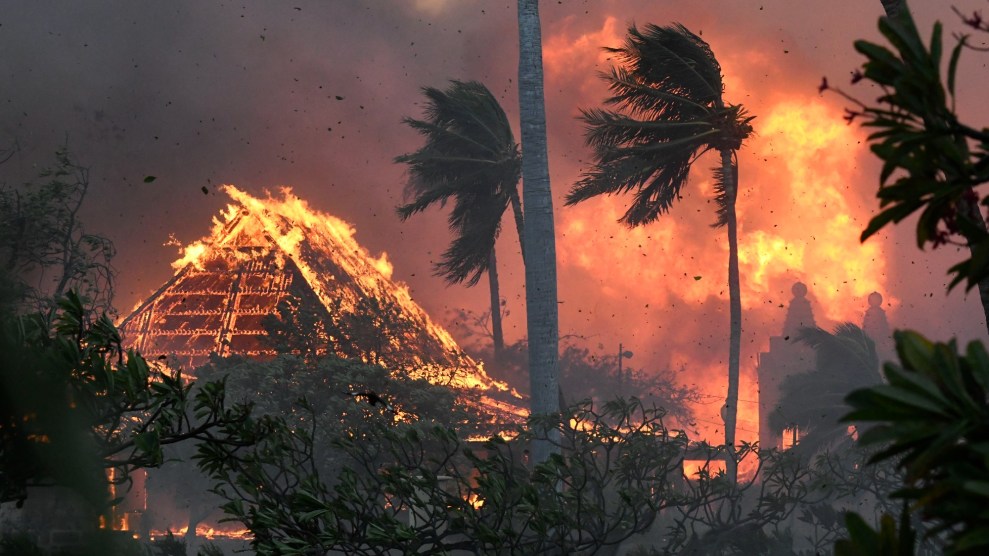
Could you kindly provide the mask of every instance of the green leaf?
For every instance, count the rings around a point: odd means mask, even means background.
[[[968,481],[963,484],[963,488],[968,491],[979,495],[985,497],[989,498],[989,481],[982,480],[980,481]]]
[[[951,55],[948,68],[947,77],[947,85],[949,93],[954,97],[955,93],[955,83],[958,64],[962,50],[966,43],[967,37],[962,36],[954,48]]]
[[[942,51],[942,26],[940,22],[935,22],[930,43],[930,59],[934,67],[938,67],[940,66]]]
[[[898,222],[908,216],[918,208],[906,205],[898,205],[883,211],[871,219],[867,227],[862,233],[859,241],[863,242],[891,222]]]
[[[143,180],[144,183],[151,183],[155,181],[157,179],[156,176],[148,175]]]
[[[898,402],[906,407],[903,411],[927,412],[946,417],[950,415],[950,411],[944,407],[927,398],[915,393],[898,388],[885,386],[882,386],[871,389],[877,396]]]
[[[898,354],[905,368],[923,373],[929,376],[934,376],[937,372],[933,360],[933,343],[914,331],[897,331],[894,335]]]
[[[979,553],[985,553],[986,547],[989,547],[989,530],[984,527],[979,527],[971,530],[963,531],[957,540],[954,546],[958,553],[965,551],[972,551],[968,553],[976,553],[974,549],[983,548]]]
[[[879,554],[879,535],[865,521],[862,517],[853,512],[848,512],[845,516],[846,525],[851,541],[858,547],[858,551],[849,554]]]
[[[327,509],[320,509],[307,512],[299,515],[299,520],[304,522],[309,521],[315,518],[331,512]]]

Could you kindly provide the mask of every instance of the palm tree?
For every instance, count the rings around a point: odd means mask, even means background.
[[[702,153],[713,150],[720,154],[721,164],[715,171],[718,210],[715,227],[727,226],[729,245],[728,277],[730,308],[730,334],[727,397],[725,407],[725,445],[734,450],[739,376],[741,313],[735,206],[738,176],[736,152],[752,131],[751,119],[740,105],[726,105],[722,98],[723,85],[720,66],[708,44],[680,24],[665,27],[647,25],[642,31],[632,25],[623,47],[605,49],[616,55],[621,64],[602,76],[608,83],[612,95],[604,101],[615,110],[593,109],[581,111],[587,127],[585,140],[594,150],[595,164],[569,192],[566,203],[572,205],[603,194],[635,193],[632,203],[620,221],[630,227],[651,223],[669,210],[687,181],[690,168]],[[729,478],[734,481],[737,473],[735,457],[728,457]]]
[[[519,93],[524,207],[526,231],[524,239],[527,321],[529,352],[531,411],[533,415],[553,414],[560,410],[559,401],[562,396],[558,386],[559,342],[555,240],[552,199],[549,179],[543,83],[541,33],[537,0],[518,0],[519,39]],[[531,461],[537,463],[548,459],[553,450],[553,438],[532,443]]]
[[[852,391],[882,383],[879,367],[879,359],[874,343],[860,327],[850,323],[845,323],[836,327],[833,333],[817,328],[803,328],[796,339],[815,349],[815,367],[807,372],[786,377],[780,385],[780,403],[769,416],[769,425],[777,435],[789,428],[796,428],[799,433],[799,441],[795,450],[809,456],[842,441],[848,441],[847,424],[838,421],[852,409],[843,400]]]
[[[442,206],[452,200],[454,204],[449,216],[449,224],[455,238],[435,267],[436,273],[450,283],[466,283],[470,287],[476,285],[483,273],[488,272],[491,297],[492,333],[496,360],[500,360],[504,348],[495,246],[503,215],[508,205],[513,204],[520,244],[524,235],[518,190],[521,168],[521,156],[505,112],[488,89],[478,82],[453,81],[445,91],[429,87],[423,89],[427,102],[424,121],[408,118],[403,121],[424,136],[427,142],[416,152],[396,157],[395,162],[409,164],[406,196],[412,200],[396,210],[403,221],[437,203]]]

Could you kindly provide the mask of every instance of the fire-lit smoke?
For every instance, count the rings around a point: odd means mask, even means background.
[[[298,196],[356,225],[361,243],[375,253],[388,250],[395,274],[434,318],[454,309],[488,310],[485,288],[445,287],[430,271],[449,239],[444,212],[437,211],[403,224],[393,214],[402,199],[403,169],[390,161],[421,146],[421,137],[400,121],[421,115],[422,86],[442,87],[450,79],[482,81],[495,93],[513,123],[518,122],[515,6],[475,1],[424,0],[405,3],[301,2],[298,6],[191,3],[181,9],[113,2],[84,14],[23,3],[0,35],[6,58],[7,108],[0,116],[0,127],[42,157],[67,137],[80,162],[92,168],[93,186],[84,217],[88,230],[109,236],[119,247],[117,304],[125,307],[157,290],[169,277],[174,251],[157,246],[172,231],[186,244],[202,235],[202,224],[226,201],[214,184],[235,182],[254,195],[271,184],[292,183]],[[682,380],[700,385],[710,397],[697,416],[717,425],[724,393],[727,328],[725,231],[714,230],[709,157],[697,162],[683,199],[661,222],[629,232],[614,223],[627,205],[624,199],[599,199],[575,209],[562,207],[562,196],[589,165],[577,108],[599,107],[608,92],[596,74],[611,67],[614,57],[600,47],[621,45],[628,24],[682,22],[710,43],[723,68],[726,101],[747,106],[757,133],[741,151],[740,243],[743,262],[743,371],[749,376],[769,335],[779,333],[794,280],[808,283],[819,325],[846,320],[859,322],[872,288],[884,294],[893,326],[916,326],[945,337],[984,326],[959,291],[944,301],[944,271],[951,253],[915,253],[907,225],[859,246],[855,239],[876,207],[877,166],[866,150],[863,131],[842,122],[842,100],[815,92],[823,74],[838,86],[862,61],[851,46],[854,39],[883,40],[876,28],[880,3],[800,3],[777,0],[727,3],[622,2],[550,2],[541,4],[550,167],[556,206],[562,333],[583,338],[597,353],[616,354],[619,342],[636,355],[626,363],[645,370],[686,365]],[[510,310],[505,333],[510,342],[525,336],[524,286],[518,244],[512,233],[503,233],[498,244],[502,291]],[[959,108],[976,123],[985,121],[981,82],[987,75],[961,71]],[[948,35],[962,27],[939,2],[910,6],[922,28],[942,18]],[[958,0],[961,11],[978,9],[976,0]],[[743,399],[755,400],[755,384],[746,382]],[[874,93],[860,85],[852,92],[868,101]],[[139,183],[148,173],[158,176],[154,183]],[[159,43],[171,45],[164,63]],[[40,63],[48,78],[33,78]]]
[[[739,438],[756,441],[758,426],[758,386],[755,381],[758,352],[768,348],[768,336],[780,333],[794,281],[807,283],[819,327],[843,321],[861,322],[868,294],[879,290],[894,307],[897,302],[886,290],[886,262],[880,241],[860,244],[858,237],[871,212],[862,203],[859,185],[875,179],[863,174],[862,162],[868,154],[862,130],[844,124],[841,108],[820,98],[811,84],[795,91],[764,91],[737,77],[765,67],[766,61],[754,45],[745,48],[733,43],[732,55],[721,61],[726,84],[725,101],[741,101],[758,118],[753,122],[756,133],[740,151],[740,192],[737,204],[743,321],[742,376],[739,411]],[[711,228],[715,215],[712,169],[721,160],[708,154],[696,162],[681,200],[657,222],[630,230],[617,223],[630,201],[623,197],[598,198],[558,212],[558,243],[561,283],[561,321],[564,327],[585,331],[593,343],[631,346],[637,357],[630,362],[645,368],[686,368],[681,379],[698,387],[705,397],[696,409],[700,433],[712,441],[723,436],[719,412],[726,390],[728,324],[727,239],[725,230]],[[600,46],[618,46],[622,39],[614,18],[606,18],[600,29],[575,34],[565,25],[546,40],[548,88],[576,91],[581,107],[599,106],[607,94],[593,70],[604,70],[614,62],[603,55]],[[565,179],[553,184],[561,194],[580,172],[564,169]],[[600,291],[593,300],[576,294],[591,284]],[[576,66],[585,75],[576,79],[572,71]]]

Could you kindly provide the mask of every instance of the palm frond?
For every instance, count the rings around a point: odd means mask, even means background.
[[[457,188],[456,184],[450,184],[445,182],[441,184],[434,184],[428,187],[423,186],[419,178],[410,178],[406,191],[415,191],[411,202],[397,207],[396,210],[401,220],[406,220],[414,214],[424,211],[434,204],[439,204],[441,207],[445,205],[448,199],[453,196]],[[410,185],[415,181],[415,186]]]
[[[714,126],[706,120],[682,121],[654,120],[642,120],[617,112],[598,109],[581,110],[581,118],[585,124],[585,140],[588,145],[594,147],[611,147],[615,145],[646,145],[663,144],[684,139],[690,139],[713,130]]]
[[[512,195],[516,193],[521,174],[521,156],[505,112],[487,88],[476,82],[452,81],[447,89],[424,88],[423,93],[427,100],[423,119],[404,118],[404,122],[425,138],[425,144],[417,151],[396,157],[394,161],[408,165],[404,196],[408,202],[395,209],[403,220],[434,205],[444,206],[451,201],[453,206],[447,221],[455,237],[435,267],[436,273],[451,283],[465,282],[473,286],[487,269],[489,257],[500,229],[500,221]]]
[[[815,350],[818,368],[826,369],[833,374],[843,375],[846,382],[872,384],[880,380],[879,367],[879,360],[874,341],[857,325],[850,323],[841,323],[832,334],[820,328],[804,328],[797,334],[797,340],[810,346]]]
[[[856,325],[844,322],[831,332],[815,327],[802,328],[797,336],[797,340],[811,347],[816,354],[814,368],[802,373],[785,377],[780,385],[780,405],[770,413],[769,424],[774,433],[779,433],[788,427],[796,425],[800,429],[802,452],[811,453],[829,445],[847,435],[847,425],[839,422],[849,409],[845,401],[847,394],[856,389],[881,383],[878,359],[873,341]]]
[[[469,287],[476,285],[488,268],[490,252],[494,249],[496,239],[499,235],[502,216],[507,207],[507,199],[492,197],[484,198],[458,199],[450,214],[450,227],[454,234],[454,239],[438,263],[434,265],[435,274],[450,283],[464,283]]]
[[[681,24],[664,27],[648,24],[641,31],[633,25],[629,29],[625,44],[614,52],[628,69],[628,75],[634,78],[633,83],[647,83],[653,89],[685,98],[698,105],[713,107],[720,103],[723,88],[720,67],[708,44]],[[612,83],[614,96],[608,102],[638,109],[655,110],[650,107],[654,99],[633,90],[626,90],[622,84]]]
[[[616,67],[609,73],[600,74],[608,83],[612,96],[604,100],[606,104],[614,105],[638,117],[650,117],[657,119],[661,116],[667,119],[684,121],[705,115],[711,109],[709,105],[686,96],[686,91],[675,89],[664,89],[657,87],[655,83],[644,81],[641,76],[636,76],[628,68]]]
[[[611,96],[604,101],[615,109],[582,109],[580,117],[585,122],[585,142],[594,149],[594,164],[570,190],[565,203],[572,205],[599,195],[634,193],[634,199],[620,221],[630,226],[648,223],[669,211],[686,182],[691,165],[701,152],[733,145],[735,137],[745,132],[748,123],[740,106],[723,106],[721,68],[707,43],[680,24],[667,27],[648,25],[641,29],[631,26],[623,46],[607,50],[615,53],[620,65],[600,75],[607,81]],[[718,222],[727,217],[719,211]]]

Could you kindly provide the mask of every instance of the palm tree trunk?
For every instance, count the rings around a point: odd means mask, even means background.
[[[524,240],[524,223],[523,210],[517,189],[510,194],[510,199],[516,226],[523,263],[525,263]]]
[[[491,321],[494,352],[494,358],[496,363],[500,364],[502,360],[504,349],[504,343],[502,322],[499,283],[495,250],[493,247],[489,256],[488,274],[490,290],[491,312]]]
[[[740,343],[742,317],[741,313],[738,253],[737,222],[735,207],[738,185],[737,163],[733,163],[731,150],[721,150],[721,157],[729,208],[727,212],[727,226],[729,245],[728,279],[730,312],[730,332],[728,370],[728,389],[725,407],[725,443],[729,450],[726,466],[727,475],[732,485],[737,481],[737,462],[735,458],[735,443],[739,389]]]
[[[958,208],[960,213],[968,217],[971,222],[983,232],[988,230],[986,222],[977,205],[969,202],[963,198]],[[880,0],[887,17],[892,20],[909,13],[905,0]],[[979,281],[978,288],[982,307],[986,322],[987,331],[989,331],[989,277]],[[974,245],[968,241],[970,252],[974,255]],[[969,188],[970,192],[974,190]]]
[[[558,319],[555,238],[552,201],[549,177],[543,85],[542,54],[538,0],[518,0],[519,42],[519,95],[521,132],[524,218],[526,229],[524,236],[527,322],[532,415],[547,415],[559,412],[558,359]],[[535,464],[546,460],[556,449],[558,430],[554,428],[536,432],[531,448],[531,462]]]

